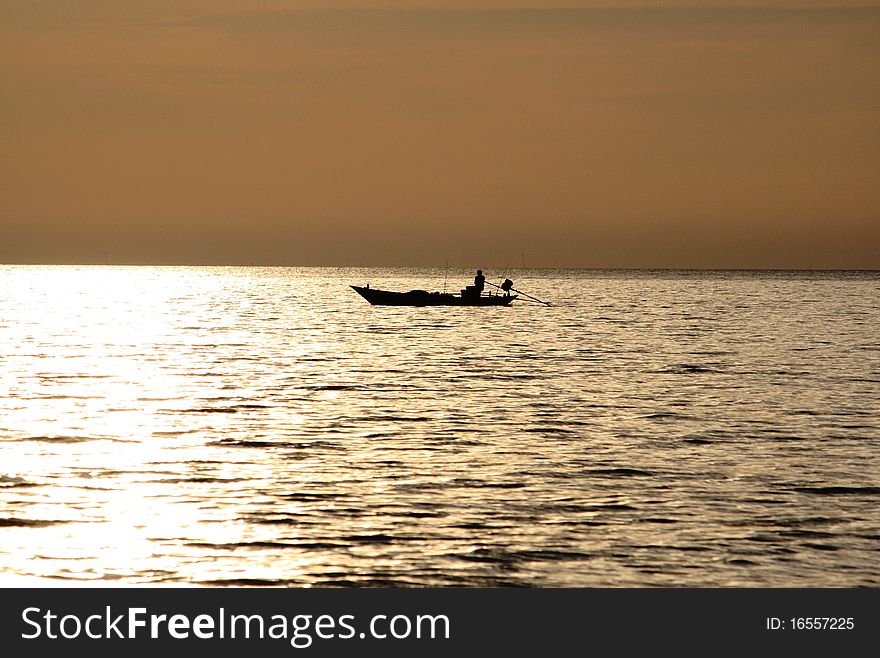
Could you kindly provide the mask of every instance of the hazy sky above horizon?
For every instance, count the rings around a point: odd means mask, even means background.
[[[229,0],[0,0],[0,262],[98,262],[151,263],[479,266],[527,265],[605,267],[880,267],[880,3],[813,1],[664,2],[559,0],[551,10],[529,1]]]

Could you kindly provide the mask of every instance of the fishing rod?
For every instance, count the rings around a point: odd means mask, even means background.
[[[543,304],[547,306],[553,306],[549,303],[531,296],[516,289],[511,287],[510,290],[518,293],[536,302]],[[493,283],[487,281],[486,283],[495,287],[503,290],[501,287]]]

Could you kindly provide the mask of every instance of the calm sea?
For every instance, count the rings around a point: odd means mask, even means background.
[[[880,586],[880,273],[672,272],[561,270],[488,272],[490,282],[509,275],[517,288],[554,306],[516,301],[511,308],[373,308],[347,287],[354,283],[395,290],[459,288],[473,280],[470,270],[0,266],[0,585],[115,584],[353,586]]]

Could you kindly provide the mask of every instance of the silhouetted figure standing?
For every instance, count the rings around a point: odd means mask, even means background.
[[[510,290],[512,289],[513,283],[508,277],[500,286],[504,292],[506,297],[510,297]]]

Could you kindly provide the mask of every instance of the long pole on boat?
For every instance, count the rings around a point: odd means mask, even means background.
[[[550,303],[533,297],[514,288],[509,289],[523,296],[540,303],[548,306],[552,306]],[[487,281],[486,283],[488,283],[496,288],[504,290],[501,287],[493,283]]]

